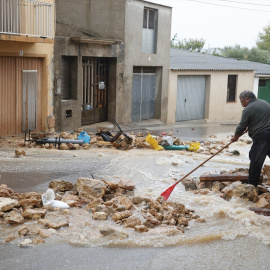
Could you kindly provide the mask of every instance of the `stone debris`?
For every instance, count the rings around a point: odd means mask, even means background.
[[[0,235],[0,241],[17,243],[20,247],[27,247],[46,242],[48,238],[55,236],[72,236],[77,235],[81,242],[87,242],[88,237],[81,232],[90,225],[98,228],[100,237],[124,239],[129,237],[128,230],[132,230],[136,233],[150,235],[156,235],[163,234],[167,236],[181,235],[189,225],[190,221],[207,222],[191,210],[187,209],[183,203],[165,201],[162,196],[156,199],[134,196],[135,183],[129,179],[121,179],[120,181],[104,180],[80,177],[75,184],[60,179],[49,182],[49,188],[55,192],[55,199],[68,205],[69,209],[62,209],[56,206],[42,204],[42,194],[33,192],[25,193],[16,193],[4,184],[0,185],[0,230],[12,225],[13,232]],[[256,188],[251,185],[246,185],[239,182],[225,182],[201,183],[195,178],[186,178],[182,182],[188,192],[200,195],[208,195],[215,194],[226,200],[236,197],[254,202],[259,209],[270,209],[270,195],[269,190],[270,180],[270,166],[264,165],[264,182]],[[129,135],[133,138],[132,142],[125,141],[123,136],[113,143],[103,141],[101,137],[90,133],[91,139],[90,144],[77,145],[69,143],[60,145],[48,144],[39,144],[30,141],[24,142],[17,138],[13,140],[1,140],[0,147],[39,147],[47,149],[74,150],[86,150],[97,147],[124,150],[129,150],[135,148],[153,149],[151,145],[145,141],[147,134],[139,133]],[[229,142],[211,141],[213,142],[202,142],[197,154],[202,155],[213,155]],[[60,137],[64,139],[77,139],[79,130],[73,133],[61,132]],[[248,173],[248,169],[243,168],[227,171],[221,169],[221,174]],[[51,136],[56,136],[56,134],[32,133],[32,137],[37,140]],[[192,143],[173,138],[174,145],[188,145]],[[224,148],[225,155],[241,155],[241,151],[235,150],[231,152]],[[154,136],[158,144],[162,144],[162,136]],[[72,214],[76,213],[76,225],[72,221]],[[240,140],[241,144],[250,144],[249,140]],[[177,151],[180,155],[188,150]],[[80,231],[76,230],[76,226],[81,226]],[[194,152],[184,154],[192,156]],[[173,166],[179,166],[176,162]]]
[[[149,198],[139,197],[135,197],[132,195],[136,185],[130,179],[122,179],[118,182],[114,181],[103,181],[98,179],[84,178],[79,178],[74,185],[63,180],[52,181],[49,186],[57,190],[55,197],[68,203],[71,202],[69,209],[63,209],[41,204],[41,194],[32,192],[20,194],[14,192],[6,186],[1,186],[5,190],[10,190],[4,194],[17,197],[18,201],[8,197],[2,197],[3,201],[10,202],[1,208],[0,223],[0,228],[8,224],[12,224],[15,232],[3,238],[2,241],[7,242],[19,242],[18,245],[22,247],[28,247],[33,245],[45,243],[47,239],[56,235],[73,235],[74,226],[79,226],[72,223],[70,214],[72,209],[77,209],[78,216],[87,214],[93,222],[101,222],[105,223],[99,229],[100,234],[104,237],[111,237],[119,239],[129,238],[129,234],[123,230],[133,229],[135,233],[164,234],[171,236],[184,233],[184,228],[188,227],[190,220],[202,221],[192,210],[188,210],[183,204],[175,202],[165,202],[161,196],[155,200]],[[86,242],[87,238],[82,234],[79,238]],[[114,222],[115,226],[106,224],[107,221]],[[62,187],[68,187],[68,191],[61,191],[67,189]],[[89,221],[84,223],[90,225]],[[105,196],[110,194],[110,198]]]

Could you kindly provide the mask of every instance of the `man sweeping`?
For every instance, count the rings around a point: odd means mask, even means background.
[[[252,184],[256,187],[258,185],[263,164],[267,155],[270,157],[270,104],[263,100],[257,99],[253,92],[249,91],[243,91],[239,96],[240,102],[244,108],[240,122],[237,127],[234,135],[231,140],[233,142],[238,140],[245,130],[248,130],[248,135],[252,138],[253,142],[252,146],[250,150],[249,155],[250,162],[248,184]]]

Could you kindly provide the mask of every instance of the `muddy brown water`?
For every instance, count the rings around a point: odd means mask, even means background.
[[[184,203],[187,208],[194,209],[197,214],[206,219],[205,223],[190,223],[184,235],[171,237],[162,235],[156,236],[138,235],[130,231],[129,238],[120,241],[114,240],[95,241],[89,237],[87,243],[82,243],[76,239],[68,237],[52,238],[41,245],[26,248],[22,248],[12,243],[0,244],[0,269],[108,269],[235,269],[269,269],[270,261],[270,217],[258,216],[247,209],[253,204],[237,200],[225,201],[218,196],[195,195],[185,191],[180,183],[171,194],[170,199]],[[193,152],[189,157],[177,151],[158,152],[149,150],[116,151],[105,149],[99,149],[72,151],[26,149],[26,158],[14,158],[14,149],[0,149],[0,169],[2,177],[0,181],[6,184],[17,192],[45,192],[50,181],[57,179],[67,180],[75,183],[79,177],[90,177],[91,173],[98,178],[108,180],[118,180],[122,177],[132,179],[136,184],[135,195],[155,198],[174,182],[173,177],[178,178],[195,167],[206,158]],[[241,153],[241,157],[229,157],[222,154],[198,170],[193,176],[197,177],[205,172],[213,171],[217,172],[221,169],[231,169],[248,166],[247,147],[238,143],[237,147]]]

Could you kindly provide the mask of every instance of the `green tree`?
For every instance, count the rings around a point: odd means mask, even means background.
[[[253,47],[248,53],[247,58],[250,61],[257,62],[261,63],[270,64],[270,55],[269,51],[265,50],[261,50],[257,48]]]
[[[262,32],[259,33],[258,38],[259,39],[256,43],[257,47],[262,50],[266,50],[270,52],[270,25],[263,28],[264,32],[260,33]]]
[[[268,51],[259,49],[255,47],[251,48],[253,49],[249,49],[246,47],[242,47],[242,49],[240,45],[235,45],[234,47],[230,46],[224,47],[222,50],[222,56],[227,57],[250,61],[255,62],[270,64],[270,54]]]
[[[187,39],[179,40],[177,34],[175,34],[173,38],[171,40],[171,47],[176,48],[188,50],[201,50],[203,47],[205,43],[205,40],[201,39]]]
[[[237,44],[234,46],[227,46],[222,49],[222,55],[226,57],[239,59],[246,60],[247,60],[248,50],[250,50],[246,47],[241,48],[241,46]]]

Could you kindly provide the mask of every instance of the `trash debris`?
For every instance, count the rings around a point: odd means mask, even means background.
[[[89,144],[91,139],[91,137],[84,131],[83,131],[79,134],[78,138],[79,140],[83,140],[83,142]]]
[[[157,151],[165,149],[163,147],[159,145],[155,138],[152,137],[150,133],[149,133],[145,140],[146,140],[146,142],[150,143],[154,150],[158,150]]]
[[[163,146],[172,146],[173,144],[173,140],[171,136],[163,136],[161,144],[161,146],[165,147]]]
[[[63,208],[66,209],[64,208],[69,208],[69,206],[64,202],[58,200],[54,200],[55,198],[55,194],[53,190],[49,188],[50,189],[47,189],[46,193],[42,194],[42,201],[43,205],[49,205],[53,207]]]
[[[101,136],[104,141],[111,142],[111,143],[116,142],[120,143],[124,140],[126,140],[128,144],[131,144],[133,140],[133,138],[129,136],[129,135],[122,131],[122,130],[119,125],[115,119],[113,119],[113,121],[117,127],[118,127],[119,131],[116,135],[113,136],[111,132],[103,129],[99,129],[99,132],[95,135],[97,135]],[[118,138],[119,139],[121,135],[125,136],[119,142]]]

